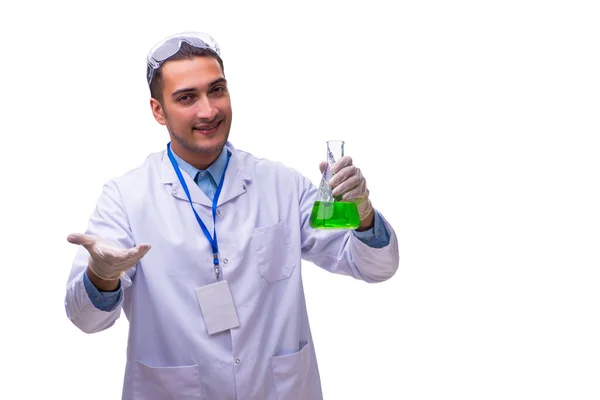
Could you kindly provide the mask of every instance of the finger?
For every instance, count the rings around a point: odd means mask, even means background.
[[[335,174],[339,171],[345,167],[352,165],[352,158],[348,156],[344,156],[337,160],[332,167],[332,173]]]
[[[359,169],[359,184],[355,187],[345,192],[343,196],[342,195],[342,200],[349,200],[359,203],[359,204],[365,200],[369,198],[369,191],[365,180]]]
[[[357,203],[358,204],[362,203],[366,198],[369,194],[365,194],[361,186],[361,185],[357,186],[357,187],[350,190],[343,194],[342,199],[344,201],[353,201]]]
[[[321,162],[320,161],[319,168],[322,175],[325,171],[326,166],[327,168],[327,162],[323,162],[325,161]]]
[[[335,197],[346,193],[356,188],[360,185],[360,177],[356,175],[352,175],[347,179],[341,182],[334,187],[331,194]]]
[[[123,251],[119,257],[119,261],[124,262],[136,262],[140,260],[150,249],[150,244],[140,244],[133,248]]]
[[[329,181],[329,185],[333,188],[339,185],[343,182],[349,179],[354,175],[357,175],[357,168],[352,165],[345,167],[337,172]]]
[[[137,246],[139,258],[141,259],[142,258],[146,255],[151,248],[150,244],[145,244],[145,243]]]
[[[78,245],[82,245],[87,248],[89,246],[95,245],[96,240],[92,237],[84,234],[76,233],[68,235],[67,239],[70,243]]]

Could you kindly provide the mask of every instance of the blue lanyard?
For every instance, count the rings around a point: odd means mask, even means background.
[[[188,188],[182,175],[179,167],[172,153],[170,143],[167,146],[168,155],[180,182],[186,194],[193,212],[203,232],[211,245],[213,253],[213,260],[217,281],[219,277],[218,245],[216,231],[216,210],[219,196],[223,185],[225,174],[229,161],[229,155],[228,155],[222,177],[213,198],[212,209],[214,232],[212,238],[207,228],[199,216],[194,208]]]

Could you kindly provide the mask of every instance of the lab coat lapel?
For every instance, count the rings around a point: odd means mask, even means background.
[[[231,154],[219,200],[218,205],[223,204],[245,193],[251,180],[250,176],[246,171],[239,158],[237,151],[229,141],[226,145]],[[187,202],[188,200],[184,190],[171,163],[166,150],[164,150],[161,165],[161,180],[174,197]],[[181,172],[188,187],[193,203],[212,208],[212,202],[187,173]]]
[[[180,182],[168,156],[167,150],[164,150],[161,165],[161,177],[162,183],[166,185],[168,190],[170,190],[171,195],[180,200],[189,202],[183,187]],[[208,207],[212,207],[212,202],[198,186],[194,180],[186,173],[182,170],[182,175],[188,188],[193,203],[196,204]]]
[[[244,194],[247,192],[251,179],[250,175],[246,172],[244,167],[241,162],[237,151],[229,141],[227,147],[231,153],[228,166],[226,171],[222,190],[219,198],[218,205],[220,205],[232,200],[239,196]]]

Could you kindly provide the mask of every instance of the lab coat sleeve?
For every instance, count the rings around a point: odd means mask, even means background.
[[[302,176],[299,180],[299,196],[302,258],[324,269],[334,273],[351,276],[369,283],[382,282],[392,277],[398,269],[399,261],[399,254],[397,237],[389,222],[379,213],[382,222],[389,236],[389,243],[385,246],[380,248],[372,247],[365,243],[349,230],[333,230],[313,229],[309,224],[310,216],[314,202],[317,196],[317,187],[308,179]]]
[[[83,246],[79,246],[71,270],[67,283],[65,301],[65,307],[67,316],[78,328],[87,333],[95,333],[106,329],[113,325],[120,316],[124,297],[131,284],[137,266],[127,271],[121,279],[120,286],[122,292],[117,304],[108,311],[104,311],[94,306],[85,287],[84,278],[88,262],[89,253]],[[123,206],[117,185],[112,181],[105,185],[102,193],[99,198],[95,209],[88,223],[88,227],[85,233],[89,235],[97,235],[114,242],[125,248],[130,248],[135,246],[129,225],[126,212]]]

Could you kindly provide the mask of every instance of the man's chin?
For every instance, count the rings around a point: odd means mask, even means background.
[[[226,144],[228,139],[228,134],[224,137],[220,135],[209,137],[193,132],[192,137],[183,137],[171,134],[172,141],[177,142],[179,146],[190,152],[198,154],[207,154],[220,153]]]
[[[205,154],[220,153],[226,145],[226,140],[221,139],[213,141],[200,140],[196,140],[193,145],[193,149],[189,149],[197,153]]]

